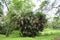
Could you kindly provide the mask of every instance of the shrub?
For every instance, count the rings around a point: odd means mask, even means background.
[[[34,16],[26,16],[28,17],[24,16],[20,18],[20,22],[18,23],[20,23],[20,27],[18,28],[20,28],[21,36],[27,36],[32,37],[38,35],[36,34],[40,32],[38,31],[43,31],[44,27],[44,25],[46,22],[45,14],[42,13],[42,12],[38,12],[35,14],[31,14]]]
[[[4,26],[1,22],[0,25],[0,34],[5,34],[6,32],[4,28]]]

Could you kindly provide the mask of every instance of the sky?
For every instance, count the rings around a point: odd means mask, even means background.
[[[49,4],[47,8],[48,9],[51,9],[51,10],[49,11],[45,10],[43,11],[46,15],[47,18],[51,18],[47,21],[53,21],[53,17],[57,16],[54,14],[56,13],[58,9],[57,8],[53,8],[52,10],[51,8],[51,5],[55,0],[48,0],[49,2]],[[36,7],[32,10],[34,11],[39,8],[39,4],[40,5],[42,1],[43,1],[45,0],[40,0],[40,3],[39,0],[33,0],[33,1],[36,5]],[[54,7],[58,7],[60,4],[60,0],[56,0],[55,6],[54,4]]]
[[[1,0],[0,1],[4,7],[2,8],[4,9],[3,12],[5,16],[7,12],[7,8],[5,4],[1,2]]]

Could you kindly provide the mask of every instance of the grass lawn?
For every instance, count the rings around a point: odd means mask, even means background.
[[[0,40],[50,40],[54,38],[60,37],[60,30],[57,30],[49,29],[48,28],[44,30],[41,35],[34,37],[19,37],[18,32],[19,31],[13,31],[12,34],[11,33],[9,37],[5,37],[5,35],[1,35],[0,33]]]

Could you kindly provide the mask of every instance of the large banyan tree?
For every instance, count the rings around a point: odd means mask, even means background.
[[[33,12],[29,12],[27,13],[26,13],[18,15],[12,14],[13,16],[11,20],[10,21],[8,27],[9,25],[9,30],[12,29],[10,30],[14,30],[18,29],[20,31],[20,35],[23,36],[27,36],[31,37],[36,36],[39,32],[43,31],[44,28],[47,21],[46,19],[46,15],[41,12],[36,12],[34,15]],[[8,32],[9,32],[9,31],[8,30]]]
[[[45,24],[47,21],[45,16],[46,15],[41,12],[37,12],[34,14],[33,15],[32,9],[35,5],[30,1],[32,0],[11,0],[7,5],[8,0],[7,3],[5,0],[4,2],[6,6],[8,11],[6,16],[4,17],[6,18],[5,21],[4,28],[6,31],[6,36],[8,36],[13,30],[18,29],[20,30],[20,35],[23,36],[30,36],[28,37],[36,36],[41,30],[42,32],[45,26]]]

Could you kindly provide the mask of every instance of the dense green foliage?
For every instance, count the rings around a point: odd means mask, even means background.
[[[44,25],[46,22],[46,20],[45,15],[39,12],[38,12],[35,14],[34,14],[31,12],[30,11],[31,15],[26,15],[21,17],[20,20],[18,24],[20,24],[20,28],[19,26],[21,33],[21,35],[24,36],[36,36],[38,32],[39,34],[39,31],[42,31],[44,27]],[[29,13],[28,12],[28,14],[29,14]]]
[[[9,22],[7,27],[5,28],[8,28],[7,32],[8,30],[7,34],[6,35],[10,34],[8,32],[11,32],[11,30],[18,29],[20,30],[20,35],[23,36],[30,36],[30,37],[38,35],[36,34],[40,32],[38,31],[42,31],[44,28],[44,26],[47,21],[45,17],[45,14],[41,13],[43,12],[38,12],[35,14],[32,13],[34,12],[31,12],[27,13],[21,14],[21,16],[18,15],[18,16],[15,14],[10,15],[12,19],[10,19],[10,22]]]
[[[14,14],[9,15],[11,14],[9,14],[5,17],[8,19],[4,19],[6,20],[1,24],[0,25],[1,30],[0,28],[1,31],[0,34],[2,31],[2,34],[6,34],[6,36],[10,36],[9,35],[12,31],[16,29],[20,30],[20,35],[23,36],[36,36],[37,34],[37,32],[38,34],[40,30],[41,32],[44,28],[44,26],[46,22],[45,14],[41,13],[43,12],[38,12],[35,14],[32,13],[34,12],[30,12],[28,13],[24,13],[24,16],[22,13],[21,16]],[[9,17],[8,18],[8,16],[9,16]]]

